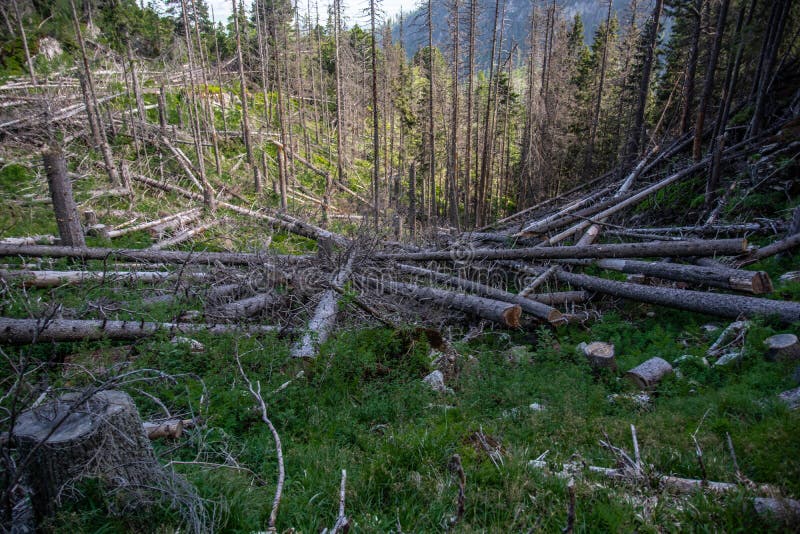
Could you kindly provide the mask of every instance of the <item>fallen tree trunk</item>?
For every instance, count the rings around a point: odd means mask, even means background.
[[[114,238],[131,233],[149,229],[177,220],[183,219],[187,217],[198,216],[202,211],[198,208],[194,208],[189,210],[151,221],[138,224],[117,229],[109,230],[107,234],[109,238]]]
[[[614,194],[613,199],[619,201],[626,195],[652,155],[658,150],[658,146],[654,146],[651,152],[644,157],[629,174],[617,192]],[[591,244],[596,240],[600,233],[601,229],[600,225],[604,223],[607,217],[603,217],[597,219],[584,233],[582,237],[577,241],[576,245],[587,245]]]
[[[231,302],[214,310],[206,315],[216,318],[222,318],[228,320],[234,320],[254,316],[260,313],[267,308],[275,304],[280,299],[279,295],[271,291],[270,292],[262,293],[243,299]]]
[[[271,226],[315,240],[326,238],[333,239],[338,245],[346,245],[348,241],[344,236],[323,229],[295,218],[287,214],[278,214],[274,216],[258,212],[222,201],[217,201],[217,207],[226,209],[239,214],[265,221]],[[132,175],[133,179],[144,184],[161,190],[175,193],[189,199],[202,202],[204,200],[202,195],[187,190],[180,187],[162,183],[140,175]]]
[[[764,259],[792,249],[800,247],[800,232],[766,246],[755,250],[746,256],[740,259],[736,264],[740,267],[752,264]]]
[[[18,271],[0,270],[0,278],[12,281],[18,281],[25,287],[45,288],[56,287],[63,285],[77,285],[89,282],[97,282],[101,283],[114,282],[132,283],[136,282],[149,283],[157,283],[177,278],[192,279],[204,279],[207,273],[189,272],[178,273],[158,271],[42,271],[22,270]]]
[[[773,288],[769,275],[763,271],[749,271],[726,268],[700,266],[661,262],[650,262],[621,259],[603,259],[595,262],[599,267],[629,274],[638,274],[665,279],[706,285],[756,294],[770,293]]]
[[[39,244],[44,245],[53,245],[56,241],[55,236],[49,235],[35,235],[37,236],[19,237],[9,237],[0,239],[0,245],[10,245],[14,246],[25,245],[35,245]]]
[[[561,292],[556,292],[533,294],[526,295],[525,298],[533,300],[549,306],[553,306],[562,305],[582,303],[588,301],[591,296],[589,292],[585,291],[559,291]]]
[[[154,250],[159,250],[173,246],[184,242],[203,232],[208,229],[213,227],[220,223],[220,219],[215,219],[202,224],[179,233],[167,239],[158,242],[149,247]]]
[[[328,289],[323,292],[321,300],[316,307],[303,336],[291,349],[291,356],[298,358],[311,358],[317,355],[319,348],[328,338],[334,327],[338,310],[338,303],[340,295],[335,289]],[[330,282],[333,288],[341,288],[351,275],[355,255],[355,251],[350,251],[346,261],[332,278]]]
[[[782,322],[790,323],[800,320],[800,303],[774,300],[752,297],[647,286],[614,281],[592,276],[566,272],[562,270],[554,274],[559,281],[589,290],[638,301],[722,317],[737,318],[741,315],[751,316],[777,316]],[[526,273],[537,274],[544,270],[515,262],[514,267]]]
[[[612,202],[610,200],[598,202],[594,204],[589,208],[581,210],[578,215],[571,213],[587,204],[595,201],[603,195],[607,193],[605,189],[597,193],[585,197],[571,203],[565,207],[558,211],[540,219],[527,224],[517,235],[534,235],[543,234],[557,227],[561,227],[589,216],[613,204],[619,200]]]
[[[118,249],[97,247],[91,248],[77,248],[61,246],[33,245],[14,246],[10,245],[0,245],[0,257],[13,256],[48,257],[70,258],[84,260],[104,260],[119,259],[127,261],[154,263],[199,264],[249,265],[254,264],[269,267],[274,260],[285,262],[292,262],[304,260],[305,256],[289,255],[274,256],[265,254],[249,253],[167,251],[147,249]]]
[[[723,493],[740,490],[744,487],[735,483],[721,482],[662,475],[657,474],[655,479],[659,487],[679,493],[689,493],[699,490],[704,490],[716,493]],[[592,473],[596,473],[614,479],[631,482],[646,482],[642,475],[625,468],[608,468],[580,463],[568,463],[562,465],[562,471],[555,475],[560,476],[570,476],[570,473],[574,473],[585,469]],[[777,488],[763,483],[754,489],[760,493],[769,494],[775,494]],[[548,462],[541,460],[532,460],[527,463],[529,467],[539,469],[548,469]]]
[[[4,343],[19,344],[42,342],[92,341],[101,339],[124,340],[134,340],[160,332],[166,332],[170,334],[180,334],[194,332],[207,332],[211,334],[221,334],[233,332],[242,332],[254,334],[275,332],[280,331],[279,327],[262,325],[241,327],[237,325],[178,323],[162,323],[131,321],[91,320],[71,320],[59,319],[48,321],[29,319],[0,318],[0,341]]]
[[[635,204],[667,186],[691,175],[696,172],[705,168],[709,162],[705,158],[704,160],[688,167],[650,186],[645,188],[634,194],[626,197],[619,202],[597,214],[594,218],[594,220],[603,220],[627,207]],[[593,224],[593,220],[584,220],[556,235],[543,241],[542,245],[553,245],[578,232],[582,231]],[[521,237],[525,237],[524,233]]]
[[[654,357],[627,371],[625,376],[635,384],[639,389],[646,390],[652,389],[666,376],[673,372],[672,366],[664,359],[658,357]]]
[[[365,279],[372,285],[387,293],[410,297],[421,302],[431,301],[437,305],[446,308],[452,308],[495,322],[504,326],[514,328],[519,327],[522,309],[519,305],[472,295],[432,287],[418,286],[413,284],[371,279]]]
[[[399,253],[383,253],[374,255],[374,259],[404,261],[446,261],[455,259],[460,260],[546,259],[618,258],[641,257],[672,257],[733,255],[743,253],[747,248],[747,241],[742,239],[729,239],[727,240],[696,240],[676,242],[654,242],[552,247],[534,247],[515,249],[477,249],[462,251],[434,251]]]
[[[781,221],[775,221],[772,223],[762,223],[758,222],[754,223],[726,224],[672,227],[631,228],[623,230],[627,234],[691,234],[701,236],[716,236],[720,234],[733,234],[750,233],[771,232],[783,230],[786,226],[785,222]],[[617,233],[614,229],[605,231],[610,235]]]
[[[483,284],[431,270],[402,264],[398,264],[398,268],[402,272],[419,276],[491,299],[516,304],[525,312],[550,323],[558,323],[561,317],[561,312],[539,301],[505,291]]]

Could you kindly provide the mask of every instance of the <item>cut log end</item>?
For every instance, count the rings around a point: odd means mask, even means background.
[[[508,307],[502,314],[506,325],[513,328],[516,328],[520,326],[520,320],[522,312],[521,306],[517,305],[513,305]],[[560,312],[556,311],[559,315],[560,317]]]
[[[662,358],[655,357],[646,361],[634,368],[628,371],[625,376],[635,384],[639,388],[645,390],[653,389],[665,376],[672,373],[672,366]]]

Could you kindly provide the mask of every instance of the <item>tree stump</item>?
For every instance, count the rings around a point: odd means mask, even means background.
[[[607,368],[616,370],[617,366],[615,358],[615,348],[613,344],[600,341],[596,341],[582,347],[582,353],[587,359],[592,368],[596,369]]]
[[[672,366],[662,358],[655,357],[646,361],[627,372],[625,376],[633,382],[638,387],[643,390],[652,389],[667,375],[673,372]]]
[[[79,404],[83,394],[73,393],[21,414],[13,429],[13,435],[20,452],[20,467],[24,469],[27,483],[32,491],[31,500],[37,521],[52,514],[64,498],[69,496],[71,486],[83,478],[98,478],[111,490],[121,490],[123,508],[138,507],[149,501],[141,495],[150,488],[164,488],[168,477],[156,460],[151,444],[146,435],[138,412],[131,398],[122,391],[108,390],[95,393],[86,401]]]
[[[793,334],[776,334],[764,340],[764,344],[767,349],[766,359],[770,361],[784,361],[800,359],[800,343],[797,336]]]

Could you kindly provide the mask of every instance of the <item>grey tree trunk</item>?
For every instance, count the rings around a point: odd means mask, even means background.
[[[410,297],[421,302],[432,302],[437,305],[445,308],[459,310],[497,323],[507,327],[515,328],[520,325],[521,308],[519,305],[463,293],[430,287],[419,286],[412,284],[388,281],[369,280],[384,292]]]
[[[561,313],[557,310],[532,298],[528,298],[495,288],[490,286],[447,274],[403,264],[397,265],[401,272],[415,275],[458,288],[494,300],[508,302],[520,306],[522,310],[542,320],[552,323],[557,323],[561,318]]]
[[[52,147],[42,155],[57,224],[62,245],[69,247],[85,247],[84,235],[75,201],[73,195],[71,183],[67,174],[66,161],[62,152],[56,147]]]
[[[235,332],[266,333],[279,332],[279,327],[264,325],[252,325],[246,326],[236,325],[181,323],[161,323],[130,321],[92,320],[65,320],[60,319],[44,322],[34,319],[22,319],[0,318],[0,342],[12,344],[27,344],[41,342],[93,341],[102,339],[121,340],[134,340],[150,336],[158,332],[165,332],[176,335],[183,335],[187,333],[200,331],[215,334]]]
[[[600,244],[581,246],[539,247],[512,249],[475,249],[467,251],[468,257],[459,259],[478,260],[521,259],[555,259],[661,257],[732,255],[743,253],[748,247],[745,239],[724,239],[722,240],[659,241],[638,243]],[[374,259],[406,261],[445,261],[457,259],[458,251],[445,250],[426,252],[390,253],[374,254]]]
[[[744,296],[646,286],[609,280],[592,276],[558,271],[555,275],[560,282],[567,283],[577,287],[618,297],[674,308],[723,317],[737,318],[743,315],[748,317],[759,316],[773,316],[788,324],[800,320],[800,303]],[[523,264],[515,263],[515,268],[531,274],[539,274],[543,269],[529,267]]]

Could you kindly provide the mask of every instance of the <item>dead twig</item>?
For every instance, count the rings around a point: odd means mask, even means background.
[[[261,413],[262,420],[268,427],[274,439],[278,464],[278,476],[275,494],[269,519],[268,528],[268,532],[277,532],[275,527],[279,505],[281,500],[285,477],[284,461],[283,457],[282,446],[279,434],[268,416],[265,402],[261,394],[261,387],[260,380],[256,382],[256,389],[244,371],[240,360],[237,347],[235,351],[235,357],[238,368],[243,379],[247,385],[250,392],[259,406]]]
[[[461,459],[459,454],[454,454],[451,458],[448,466],[451,472],[455,474],[458,478],[459,490],[457,503],[456,514],[449,519],[449,525],[453,526],[460,522],[463,517],[465,509],[465,496],[466,476],[462,466]]]

